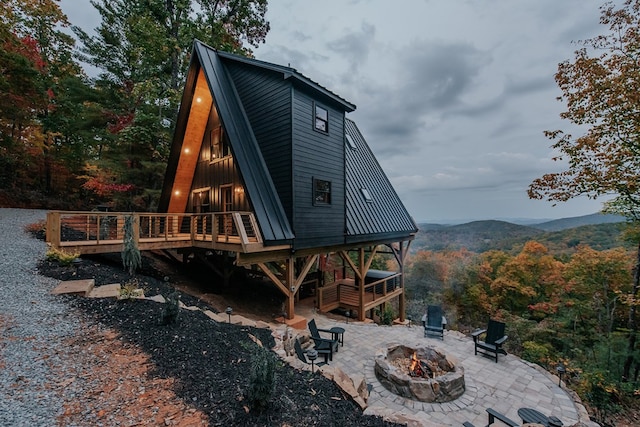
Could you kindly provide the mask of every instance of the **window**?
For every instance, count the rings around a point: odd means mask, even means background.
[[[346,134],[346,139],[348,144],[350,148],[355,150],[357,147],[352,137],[348,134]]]
[[[231,155],[227,137],[223,131],[222,127],[218,127],[210,130],[210,161],[214,161]]]
[[[314,112],[315,120],[314,129],[328,134],[328,111],[320,106],[314,104]]]
[[[370,203],[372,202],[372,198],[370,193],[367,188],[360,188],[361,192],[365,200],[365,201]]]
[[[327,205],[331,204],[331,182],[317,179],[313,179],[314,191],[314,205]]]

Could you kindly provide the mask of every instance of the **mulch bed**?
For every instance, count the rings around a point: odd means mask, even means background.
[[[141,300],[92,299],[65,295],[66,301],[86,314],[89,322],[99,325],[96,341],[106,341],[101,351],[138,352],[128,357],[124,371],[104,367],[110,374],[104,375],[102,389],[129,390],[135,396],[121,396],[109,392],[108,397],[120,400],[120,406],[128,406],[126,422],[144,425],[202,425],[267,426],[398,426],[379,417],[363,415],[361,409],[332,382],[321,375],[295,369],[278,359],[276,363],[275,388],[268,406],[261,410],[248,399],[249,372],[260,348],[258,341],[267,349],[275,345],[269,330],[214,322],[199,311],[181,310],[176,323],[163,325],[161,321],[164,304]],[[96,278],[96,284],[125,283],[132,279],[115,257],[85,257],[80,265],[65,267],[43,260],[39,266],[39,273],[62,280]],[[147,296],[159,294],[167,295],[175,290],[165,279],[165,272],[155,269],[153,259],[145,257],[141,273],[136,275]],[[186,293],[179,292],[182,303],[216,311],[201,300]],[[136,371],[139,367],[145,368],[131,377],[142,376],[147,379],[143,386],[122,387],[133,380],[121,372]],[[81,422],[77,411],[69,411],[60,423]],[[105,405],[96,400],[93,413],[104,414]],[[168,416],[170,405],[188,408]],[[166,388],[171,387],[173,403],[167,404]],[[83,345],[96,351],[89,335]],[[145,399],[137,397],[142,387]],[[269,352],[269,357],[277,358],[274,353]]]

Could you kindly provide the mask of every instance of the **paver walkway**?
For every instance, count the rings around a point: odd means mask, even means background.
[[[500,356],[499,362],[474,354],[474,348],[472,339],[454,331],[446,331],[444,339],[424,338],[422,326],[383,326],[332,319],[319,314],[308,313],[307,318],[314,317],[319,327],[327,329],[334,326],[345,328],[344,343],[329,365],[338,367],[351,377],[363,376],[372,388],[365,413],[379,414],[391,411],[424,421],[424,425],[461,426],[463,422],[469,421],[479,427],[487,424],[486,408],[493,408],[515,421],[521,421],[517,413],[518,408],[533,407],[548,416],[553,415],[561,419],[566,427],[574,425],[579,422],[579,410],[565,390],[559,387],[557,378],[512,355]],[[398,396],[388,391],[377,379],[374,372],[375,356],[393,342],[415,346],[433,345],[456,357],[465,370],[466,391],[460,398],[448,403],[424,403]]]

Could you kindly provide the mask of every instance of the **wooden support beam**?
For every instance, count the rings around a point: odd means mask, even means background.
[[[288,290],[286,286],[269,268],[266,264],[262,263],[258,263],[257,266],[264,272],[266,276],[270,278],[271,280],[285,296],[288,295]]]
[[[358,273],[359,287],[359,304],[358,321],[365,321],[365,310],[364,293],[366,272],[365,267],[365,252],[362,246],[358,251],[359,275]]]
[[[290,257],[286,263],[286,284],[288,293],[287,302],[287,319],[293,319],[295,315],[295,293],[296,289],[294,285],[295,281],[295,257]]]

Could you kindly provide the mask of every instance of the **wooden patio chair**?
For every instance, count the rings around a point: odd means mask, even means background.
[[[426,321],[424,327],[424,336],[426,337],[433,336],[441,338],[443,341],[444,337],[444,332],[443,313],[441,305],[429,305],[427,308],[427,312]]]
[[[323,329],[319,329],[316,324],[315,319],[311,319],[308,323],[311,338],[314,342],[314,347],[317,352],[324,355],[326,360],[328,354],[328,359],[332,361],[333,353],[338,351],[338,341],[330,338],[324,338],[320,336],[320,332],[331,333],[329,330]]]
[[[494,358],[496,363],[498,362],[498,354],[507,355],[506,351],[502,347],[502,346],[508,337],[505,333],[505,323],[490,319],[487,328],[485,329],[478,330],[472,333],[475,347],[475,354],[477,355],[479,350],[484,355]],[[482,334],[486,334],[484,342],[479,339]]]
[[[307,359],[307,355],[305,349],[304,351],[298,339],[296,337],[294,344],[294,348],[298,359],[307,364],[311,364],[311,362]],[[325,358],[325,362],[319,362],[315,363],[315,366],[321,366],[328,363],[327,358],[328,360],[328,353],[325,353],[324,356]],[[320,354],[320,352],[317,353]]]

